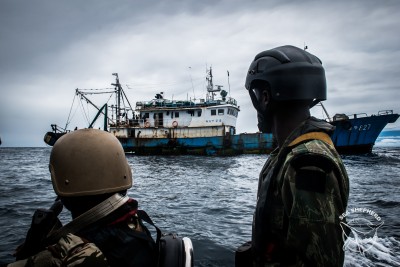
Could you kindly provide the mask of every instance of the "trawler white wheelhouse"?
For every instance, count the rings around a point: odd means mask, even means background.
[[[110,125],[110,131],[116,136],[120,138],[179,138],[206,137],[234,135],[236,131],[236,122],[238,114],[240,110],[233,98],[218,100],[207,101],[201,100],[197,103],[190,101],[172,101],[161,98],[146,102],[136,102],[136,115],[134,119],[131,119],[122,124],[116,125]]]
[[[126,119],[125,123],[118,121],[114,124],[110,124],[110,130],[117,138],[150,139],[165,138],[169,139],[209,137],[221,137],[234,135],[236,132],[236,122],[238,114],[240,110],[235,99],[227,96],[227,92],[219,85],[214,86],[213,82],[212,69],[210,68],[208,72],[207,81],[207,95],[205,100],[201,99],[197,102],[192,100],[182,101],[164,99],[163,92],[156,94],[155,98],[151,101],[141,102],[137,102],[133,119]],[[221,95],[220,99],[214,98],[217,92]]]

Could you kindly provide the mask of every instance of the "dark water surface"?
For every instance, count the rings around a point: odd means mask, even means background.
[[[134,172],[134,185],[128,194],[139,201],[140,208],[146,210],[156,224],[166,232],[176,232],[180,235],[191,237],[195,251],[195,266],[234,266],[234,248],[250,239],[252,214],[255,207],[258,174],[268,155],[243,155],[235,157],[165,156],[137,156],[128,154],[127,158]],[[400,266],[400,147],[377,147],[372,154],[360,156],[344,156],[344,162],[349,174],[351,184],[349,208],[365,208],[375,211],[382,219],[384,223],[378,230],[378,237],[370,250],[363,253],[351,250],[346,252],[346,266]],[[48,170],[48,163],[50,148],[0,148],[0,264],[13,260],[12,253],[16,246],[22,242],[30,224],[32,213],[37,208],[49,208],[55,198]],[[65,223],[70,220],[68,213],[63,211],[61,220]]]

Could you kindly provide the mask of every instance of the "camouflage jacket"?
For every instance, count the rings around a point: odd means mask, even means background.
[[[297,141],[299,137],[307,133],[323,132],[330,133],[334,128],[329,124],[311,117],[304,122],[288,137],[283,146],[272,153],[263,168],[260,174],[256,208],[253,223],[252,244],[255,255],[255,266],[342,266],[344,259],[343,242],[339,216],[345,211],[347,205],[349,190],[349,183],[347,174],[340,157],[331,143],[313,138],[307,138],[301,141]]]
[[[28,267],[63,266],[116,266],[149,267],[155,266],[155,244],[149,232],[137,215],[138,204],[136,200],[130,199],[128,202],[109,215],[92,224],[75,234],[69,234],[61,238],[56,244],[49,246],[44,250],[35,255],[28,258],[8,265],[12,267],[20,267],[24,266]]]
[[[39,253],[26,259],[15,262],[8,265],[10,267],[45,267],[66,266],[70,267],[77,266],[100,266],[109,266],[105,257],[95,244],[89,242],[73,234],[67,234],[66,236],[61,238],[57,243],[48,247]]]

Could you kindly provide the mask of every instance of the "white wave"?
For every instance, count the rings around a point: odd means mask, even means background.
[[[393,237],[388,237],[382,238],[376,237],[378,238],[371,238],[367,240],[364,240],[364,244],[368,244],[369,248],[365,251],[357,251],[357,249],[346,249],[345,260],[344,266],[349,267],[357,266],[358,267],[382,266],[383,267],[400,266],[400,242]],[[353,246],[355,245],[346,241],[346,246]]]
[[[383,146],[388,147],[386,146],[395,147],[400,147],[400,138],[396,136],[387,136],[389,137],[382,138],[378,138],[376,141],[375,146]]]

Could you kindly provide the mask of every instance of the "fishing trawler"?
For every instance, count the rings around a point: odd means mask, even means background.
[[[94,93],[80,89],[76,89],[76,95],[97,109],[97,114],[88,127],[91,128],[100,116],[104,118],[103,129],[115,135],[121,143],[125,151],[142,155],[153,154],[185,154],[216,155],[255,154],[269,153],[274,147],[272,134],[260,133],[236,133],[236,123],[240,108],[235,100],[219,85],[214,85],[213,81],[212,68],[207,71],[206,99],[169,100],[165,98],[163,92],[157,93],[154,99],[147,101],[138,101],[133,109],[119,81],[118,73],[114,73],[116,81],[112,85],[116,88],[103,93],[115,95],[115,104],[110,105],[106,103],[101,107],[96,106],[87,96]],[[337,128],[331,137],[339,153],[354,154],[371,152],[376,139],[387,123],[395,122],[399,116],[391,111],[385,111],[372,116],[364,116],[356,115],[352,117],[342,114],[337,114],[331,119],[327,113],[329,122]],[[46,133],[44,142],[53,146],[57,139],[67,132],[67,127],[61,128],[53,124],[51,132]],[[101,93],[96,88],[96,94]]]
[[[215,85],[213,80],[212,67],[207,72],[206,99],[169,100],[165,98],[163,92],[157,93],[154,99],[147,101],[138,101],[133,109],[120,83],[118,74],[114,72],[115,79],[114,90],[106,90],[106,94],[115,94],[115,104],[110,105],[106,104],[99,108],[86,96],[94,93],[80,89],[76,89],[75,95],[93,106],[98,112],[89,126],[90,129],[100,116],[104,117],[103,129],[112,133],[118,138],[126,152],[133,152],[137,154],[190,154],[213,155],[230,155],[246,153],[268,153],[273,146],[272,136],[259,133],[243,134],[236,134],[236,122],[240,109],[236,100],[228,95],[221,85]],[[52,132],[46,133],[44,139],[47,144],[53,145],[58,138],[67,132],[67,125],[64,129],[52,124]],[[96,94],[101,92],[96,88]]]
[[[227,96],[229,94],[219,85],[213,85],[212,69],[210,68],[206,79],[208,83],[206,99],[180,101],[170,100],[164,98],[163,92],[157,93],[154,100],[142,102],[136,102],[135,118],[130,120],[120,120],[110,124],[110,130],[120,141],[125,150],[141,154],[189,153],[200,154],[218,154],[235,153],[232,149],[232,138],[236,133],[236,121],[240,109],[235,99]],[[220,97],[216,97],[218,93]]]

